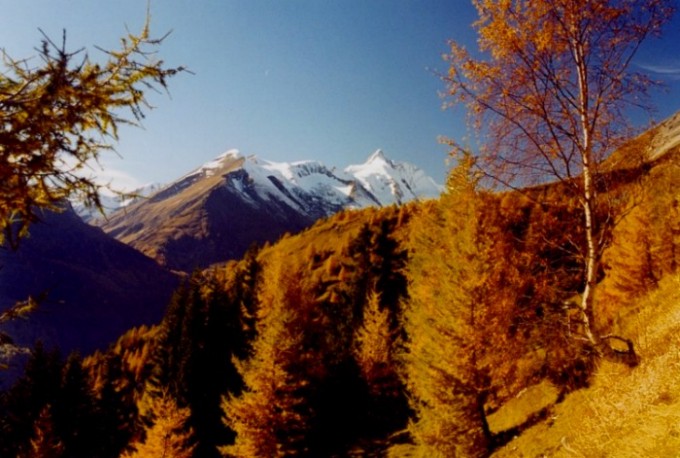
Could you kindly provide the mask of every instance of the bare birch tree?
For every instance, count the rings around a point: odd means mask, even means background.
[[[595,345],[598,340],[592,329],[593,305],[599,263],[604,247],[608,219],[599,217],[596,211],[600,197],[596,183],[604,160],[632,134],[626,114],[631,107],[648,108],[648,90],[654,83],[649,77],[633,71],[632,62],[644,39],[658,34],[673,13],[672,0],[472,0],[480,18],[473,24],[479,36],[479,54],[474,55],[455,42],[451,43],[450,68],[445,78],[449,101],[466,104],[472,124],[482,140],[478,163],[489,176],[506,186],[512,187],[558,180],[579,202],[583,210],[583,229],[586,244],[583,253],[585,277],[579,309],[584,337]]]

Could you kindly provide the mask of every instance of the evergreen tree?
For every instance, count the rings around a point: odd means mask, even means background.
[[[401,333],[394,329],[390,317],[390,310],[380,307],[380,294],[372,290],[363,315],[363,322],[355,337],[355,356],[368,395],[362,406],[353,415],[366,417],[362,432],[365,437],[385,435],[404,428],[409,415],[408,402],[405,395],[405,389],[400,378],[399,364],[396,356],[399,338]]]
[[[111,355],[104,360],[103,377],[101,385],[97,391],[97,397],[95,403],[95,409],[98,421],[96,427],[97,442],[100,456],[114,458],[119,456],[136,431],[136,421],[138,410],[129,389],[125,389],[125,377],[119,359]]]
[[[310,381],[304,374],[320,363],[312,359],[304,341],[304,332],[310,324],[300,317],[309,309],[301,289],[301,279],[291,270],[285,270],[280,258],[270,259],[269,267],[265,272],[259,299],[261,306],[259,310],[257,325],[257,337],[253,344],[252,357],[237,364],[246,389],[238,396],[228,395],[222,403],[225,424],[236,433],[235,444],[219,448],[223,456],[248,457],[260,456],[275,457],[302,453],[306,450],[303,442],[310,414],[304,402],[302,391]]]
[[[250,346],[256,336],[257,296],[257,289],[262,268],[258,259],[259,251],[258,245],[253,245],[246,252],[243,259],[234,269],[233,281],[227,283],[224,289],[228,292],[230,300],[237,309],[239,319],[233,323],[240,323],[237,335],[237,345],[235,349],[236,355],[240,358],[246,358],[250,350]]]
[[[381,381],[394,375],[393,370],[392,352],[394,335],[390,325],[389,310],[380,308],[380,294],[374,291],[370,295],[363,317],[363,323],[356,335],[355,346],[356,357],[363,376],[373,393],[380,393],[385,388],[381,386]]]
[[[658,283],[657,272],[655,268],[653,240],[650,232],[651,222],[647,209],[639,207],[634,209],[626,216],[626,220],[618,225],[614,231],[612,247],[608,250],[605,256],[610,278],[606,278],[603,296],[605,303],[601,305],[604,316],[613,316],[612,310],[607,310],[608,304],[619,305],[648,291]],[[606,287],[607,283],[613,283],[614,288]]]
[[[237,393],[241,388],[241,380],[232,360],[245,346],[241,326],[242,298],[238,292],[226,291],[214,274],[195,273],[174,295],[163,323],[157,355],[157,365],[151,385],[157,390],[167,387],[171,395],[177,399],[180,406],[189,406],[191,414],[189,422],[195,433],[197,454],[202,457],[218,456],[216,446],[232,440],[233,434],[224,425],[221,419],[220,398],[228,393]]]
[[[680,182],[680,169],[676,165],[666,167],[658,167],[645,184],[647,191],[642,205],[649,213],[650,227],[649,236],[652,240],[652,257],[655,261],[654,274],[657,279],[666,274],[676,272],[680,264],[680,197],[677,192]]]
[[[400,318],[400,301],[407,296],[407,281],[404,272],[407,260],[407,252],[394,237],[394,233],[397,229],[399,224],[405,224],[407,219],[402,208],[395,216],[396,209],[387,209],[377,218],[363,226],[348,248],[348,256],[352,259],[351,270],[344,281],[352,285],[354,291],[353,298],[356,314],[359,318],[372,289],[380,293],[380,305],[390,310],[390,323],[393,329],[399,328]]]
[[[63,362],[58,351],[47,351],[42,344],[38,343],[33,350],[27,363],[24,375],[19,379],[11,389],[1,394],[0,413],[0,456],[15,457],[21,452],[27,452],[30,440],[34,434],[34,426],[45,407],[54,403],[58,397],[61,384],[61,374]]]
[[[227,430],[221,419],[220,401],[222,396],[228,393],[238,393],[241,388],[241,380],[232,360],[237,355],[237,350],[241,345],[239,332],[239,308],[211,277],[204,282],[209,291],[202,301],[200,309],[192,309],[194,314],[191,360],[187,367],[187,398],[191,413],[190,423],[194,429],[197,441],[196,454],[202,457],[218,456],[216,447],[234,437],[231,431]]]
[[[514,359],[507,331],[512,314],[513,298],[505,296],[501,286],[504,279],[496,277],[498,261],[494,256],[494,234],[482,224],[482,196],[475,190],[475,180],[470,174],[472,159],[466,155],[450,176],[448,193],[442,198],[440,208],[422,213],[412,227],[412,260],[409,266],[410,298],[405,314],[407,336],[405,359],[408,391],[416,417],[408,428],[418,448],[418,456],[455,457],[485,456],[490,450],[492,439],[486,420],[486,404],[496,385],[508,382],[510,370],[503,372],[503,359]]]
[[[130,34],[122,39],[120,50],[103,51],[103,59],[91,60],[84,51],[68,52],[65,34],[60,46],[45,36],[38,48],[39,59],[13,59],[4,53],[4,67],[0,74],[0,115],[4,121],[0,141],[0,246],[16,246],[20,238],[26,235],[30,224],[39,219],[41,210],[61,210],[63,201],[70,197],[78,197],[100,208],[99,191],[103,187],[82,173],[102,152],[112,148],[111,141],[117,140],[119,124],[136,124],[150,106],[145,95],[145,89],[166,88],[167,80],[183,68],[165,68],[163,61],[151,58],[162,40],[151,38],[148,21],[139,35]]]
[[[67,360],[62,373],[62,378],[58,394],[53,403],[51,411],[54,422],[54,431],[63,444],[65,456],[74,457],[88,457],[92,458],[100,456],[99,443],[100,439],[97,429],[99,419],[96,412],[96,401],[88,375],[83,369],[81,357],[75,352]]]
[[[391,311],[392,326],[395,327],[400,317],[399,311],[400,301],[407,296],[407,282],[404,272],[407,259],[406,252],[394,237],[397,221],[396,216],[391,216],[380,221],[378,230],[375,234],[372,241],[374,249],[370,260],[375,277],[375,289],[380,292],[381,305]]]
[[[149,404],[147,413],[151,423],[145,430],[143,440],[131,445],[132,451],[123,453],[120,458],[190,458],[194,457],[193,432],[188,423],[190,413],[188,408],[179,408],[170,394],[166,391],[162,391],[158,396],[150,395],[144,401]]]
[[[158,342],[153,357],[156,363],[153,369],[151,377],[154,385],[160,387],[167,387],[172,396],[183,400],[186,393],[186,380],[184,370],[189,359],[189,353],[191,349],[187,344],[191,338],[185,335],[188,328],[186,324],[189,309],[194,307],[193,302],[198,295],[197,277],[193,276],[181,284],[173,294],[162,322]]]
[[[54,434],[54,427],[49,406],[46,406],[41,412],[35,425],[34,430],[34,435],[30,442],[30,451],[19,458],[62,458],[64,456],[64,447],[62,443]]]

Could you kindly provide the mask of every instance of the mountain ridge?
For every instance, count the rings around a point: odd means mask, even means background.
[[[39,340],[49,347],[55,345],[67,353],[75,349],[86,354],[98,349],[104,349],[130,327],[159,322],[179,279],[136,250],[109,237],[100,229],[84,223],[68,205],[59,212],[43,212],[40,221],[31,226],[30,236],[23,240],[18,250],[0,250],[0,311],[7,309],[17,302],[39,297],[39,308],[24,320],[14,320],[3,324],[3,332],[8,333],[18,346],[30,346]]]
[[[107,233],[141,251],[171,269],[187,271],[240,257],[252,243],[273,242],[286,232],[297,232],[310,226],[318,220],[344,210],[406,203],[413,200],[435,198],[444,189],[415,165],[393,161],[381,150],[375,151],[364,164],[351,165],[342,170],[331,168],[318,161],[272,162],[254,155],[246,156],[232,148],[162,188],[155,193],[112,214],[101,226]]]

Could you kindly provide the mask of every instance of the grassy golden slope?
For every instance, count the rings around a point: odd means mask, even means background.
[[[680,275],[673,275],[662,281],[659,288],[637,302],[623,321],[629,336],[633,336],[643,362],[632,370],[623,365],[604,362],[599,367],[592,386],[569,395],[563,403],[555,407],[548,420],[528,430],[493,455],[495,457],[589,457],[680,457]]]

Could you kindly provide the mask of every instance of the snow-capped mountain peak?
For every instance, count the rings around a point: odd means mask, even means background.
[[[222,169],[231,165],[236,161],[243,159],[243,157],[238,149],[230,149],[219,155],[214,159],[204,164],[186,175],[179,180],[195,177],[206,176],[212,176],[218,173]]]
[[[385,154],[382,149],[377,149],[376,151],[369,156],[366,162],[366,164],[380,162],[391,163],[391,160],[386,157]]]
[[[420,169],[412,164],[392,161],[379,148],[362,164],[349,166],[342,171],[336,171],[317,161],[273,162],[250,156],[243,162],[242,169],[249,177],[250,188],[264,198],[283,198],[294,208],[308,212],[310,202],[314,209],[311,213],[328,216],[342,208],[361,208],[369,206],[385,206],[393,204],[401,204],[411,200],[437,197],[443,189]]]
[[[370,206],[385,206],[404,203],[415,199],[434,198],[444,189],[417,167],[408,163],[392,161],[380,148],[371,154],[363,164],[349,166],[342,170],[331,169],[319,161],[308,160],[289,162],[276,162],[263,159],[255,155],[244,156],[238,149],[230,149],[195,169],[174,182],[162,188],[158,187],[142,194],[156,201],[161,201],[181,194],[184,190],[199,184],[214,186],[222,186],[234,188],[244,200],[253,204],[259,200],[279,200],[297,211],[316,218],[330,215],[344,208],[362,208]]]
[[[414,199],[431,198],[437,197],[442,191],[443,187],[437,183],[420,169],[412,164],[393,161],[386,156],[382,150],[378,149],[362,164],[349,166],[345,169],[346,173],[354,177],[371,193],[381,202],[397,203],[401,204]]]
[[[107,232],[136,247],[171,268],[188,271],[195,267],[240,257],[253,242],[273,241],[285,232],[296,232],[310,226],[317,220],[343,210],[405,203],[409,200],[436,197],[442,188],[414,165],[391,160],[379,149],[363,164],[348,167],[344,170],[332,169],[317,161],[273,162],[252,155],[244,156],[236,150],[229,150],[150,196],[113,215],[102,225]]]

